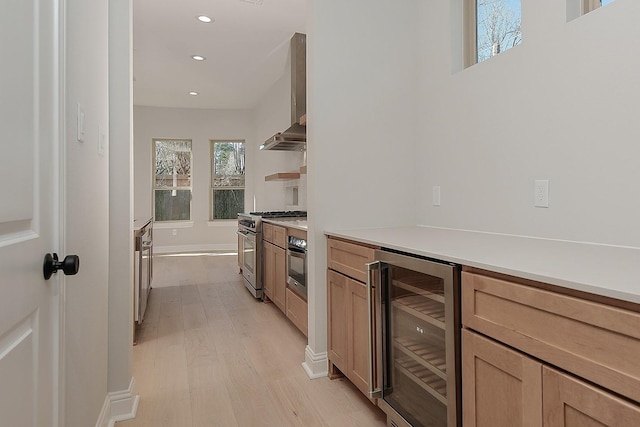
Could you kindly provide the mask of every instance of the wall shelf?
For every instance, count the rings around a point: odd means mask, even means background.
[[[265,176],[265,181],[287,180],[295,179],[299,179],[300,177],[300,173],[298,172],[279,172],[281,173],[276,173],[271,175]]]

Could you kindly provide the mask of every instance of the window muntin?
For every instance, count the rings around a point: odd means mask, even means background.
[[[238,213],[244,212],[245,176],[245,141],[223,141],[213,140],[211,143],[211,220],[215,220],[236,219]]]
[[[192,177],[192,140],[154,139],[154,220],[159,222],[166,221],[191,221]]]
[[[471,13],[470,22],[472,38],[471,43],[471,64],[481,62],[522,43],[521,20],[521,0],[470,0],[470,6],[467,13]]]

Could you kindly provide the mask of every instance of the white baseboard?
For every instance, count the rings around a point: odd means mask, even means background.
[[[307,345],[305,349],[305,362],[301,363],[303,367],[310,379],[314,379],[328,376],[328,356],[326,352],[316,353]]]
[[[114,427],[116,422],[135,418],[139,402],[139,395],[134,395],[135,379],[132,377],[128,390],[115,392],[111,392],[106,395],[104,404],[95,427]]]
[[[186,245],[164,246],[154,246],[154,254],[174,253],[195,252],[203,252],[226,251],[232,251],[237,252],[237,244],[201,244],[197,245]]]

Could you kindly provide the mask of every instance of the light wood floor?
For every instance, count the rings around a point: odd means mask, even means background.
[[[180,278],[175,287],[153,288],[145,321],[138,331],[138,342],[133,351],[133,374],[136,380],[136,392],[140,394],[140,403],[136,419],[117,423],[117,427],[146,426],[152,427],[249,426],[386,426],[386,416],[368,401],[348,380],[309,379],[302,367],[306,339],[275,306],[255,300],[244,287],[237,269],[235,256],[214,256],[196,260],[189,258],[162,260],[153,275],[165,274],[163,269]],[[187,284],[190,276],[196,284]]]

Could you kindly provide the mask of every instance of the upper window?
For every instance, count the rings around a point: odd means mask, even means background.
[[[155,167],[154,178],[154,221],[183,221],[191,219],[192,172],[192,140],[179,140],[157,139],[154,142],[154,163]]]
[[[613,2],[615,0],[582,0],[583,2],[583,14],[587,13],[601,7]]]
[[[211,141],[211,220],[232,219],[236,219],[238,213],[244,212],[245,174],[245,141]]]
[[[614,2],[614,0],[567,0],[567,21],[570,21],[578,17],[583,15]]]
[[[521,43],[522,39],[521,26],[521,0],[468,0],[468,10],[471,34],[470,49],[470,64],[482,62]]]

